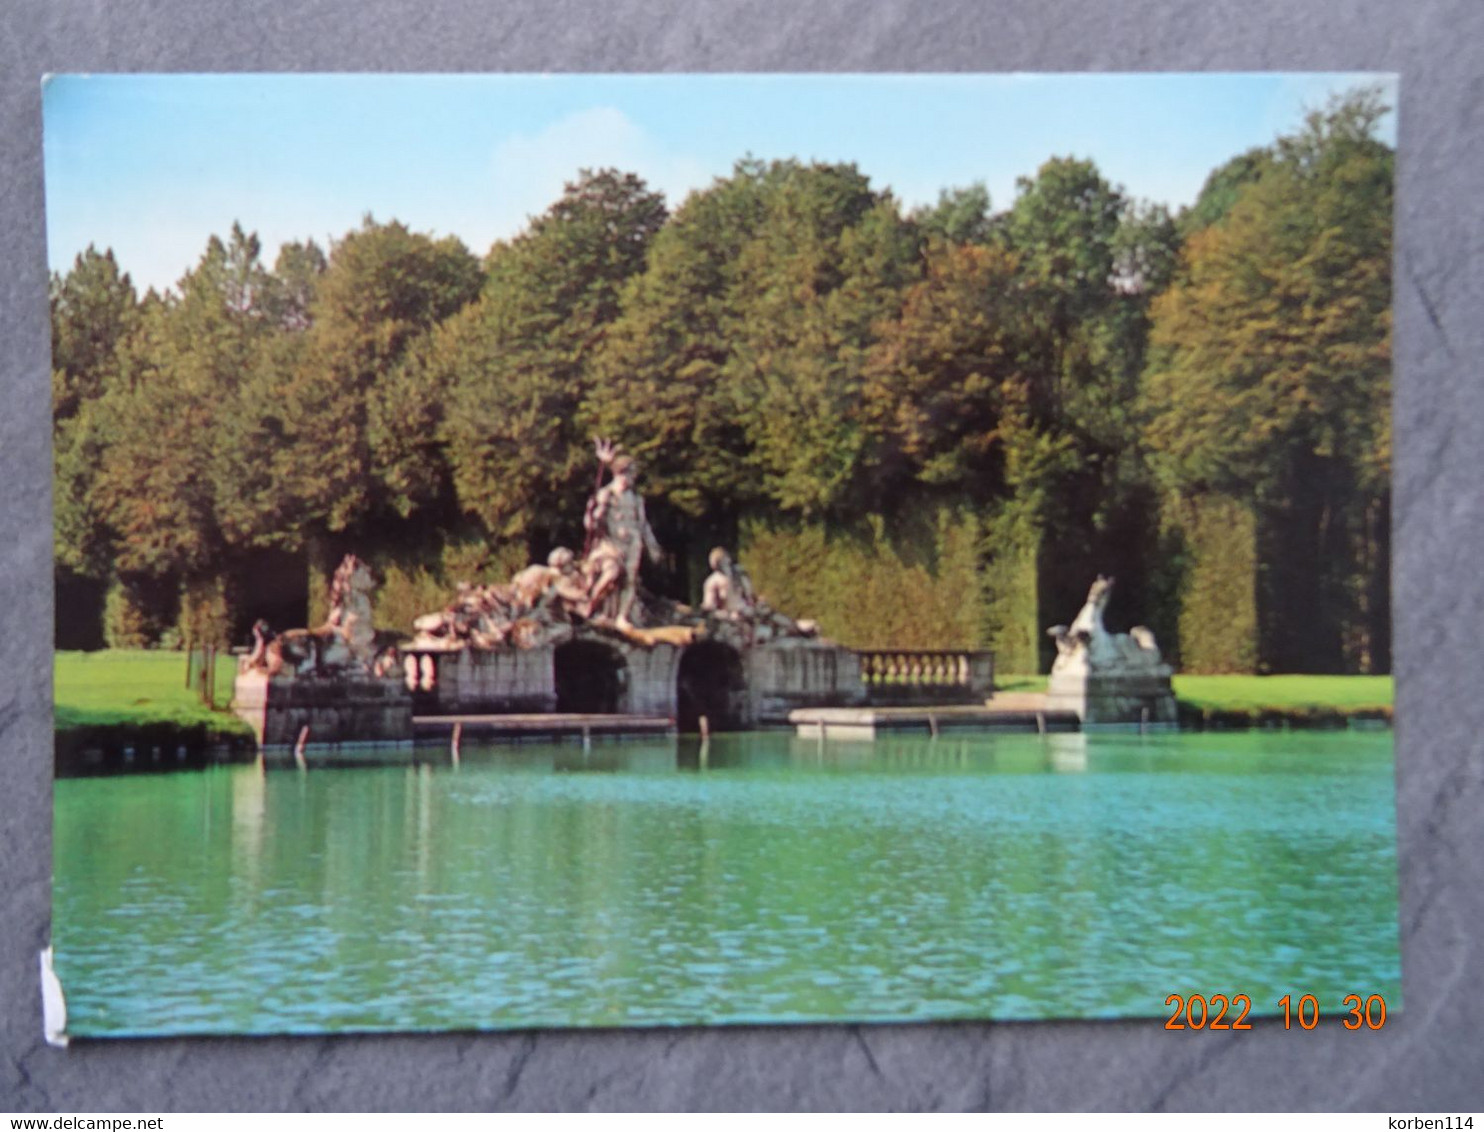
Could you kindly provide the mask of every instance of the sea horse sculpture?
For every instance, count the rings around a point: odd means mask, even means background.
[[[371,596],[376,586],[370,566],[353,554],[347,554],[333,574],[329,592],[330,610],[325,622],[317,629],[293,629],[276,635],[265,621],[259,620],[253,627],[254,646],[247,662],[248,667],[261,669],[271,677],[288,668],[301,675],[319,674],[355,668],[372,672],[389,667],[378,654],[376,633],[373,625]]]
[[[1154,670],[1162,664],[1161,654],[1152,631],[1138,625],[1125,634],[1111,634],[1104,625],[1104,611],[1110,599],[1115,580],[1112,576],[1099,575],[1090,587],[1086,601],[1070,626],[1058,625],[1046,631],[1056,642],[1058,653],[1052,669],[1052,673],[1116,668],[1131,671]]]

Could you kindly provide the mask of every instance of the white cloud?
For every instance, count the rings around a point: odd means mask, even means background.
[[[618,109],[610,107],[598,107],[570,114],[534,135],[516,134],[498,145],[491,158],[493,185],[493,237],[511,237],[560,197],[565,184],[574,180],[582,169],[614,168],[641,176],[652,189],[663,192],[672,209],[692,190],[707,185],[716,173],[692,157],[668,150]]]

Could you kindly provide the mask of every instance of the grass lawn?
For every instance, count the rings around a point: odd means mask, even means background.
[[[1343,713],[1391,708],[1394,696],[1393,677],[1384,676],[1278,675],[1175,675],[1172,683],[1177,699],[1198,709],[1221,711],[1255,711],[1265,709],[1288,711],[1296,709],[1329,708]],[[996,677],[996,687],[1001,691],[1036,692],[1045,691],[1047,678],[1039,675],[1008,674]]]
[[[55,662],[55,718],[57,731],[88,727],[170,724],[181,727],[204,727],[211,733],[230,735],[249,734],[247,725],[226,711],[207,709],[194,690],[185,688],[187,654],[181,652],[142,650],[109,650],[94,652],[57,652]],[[235,657],[218,656],[216,672],[216,702],[224,707],[230,702],[235,671]]]
[[[1232,675],[1175,675],[1173,685],[1177,699],[1201,708],[1228,710],[1283,709],[1325,707],[1343,712],[1387,708],[1393,705],[1394,689],[1392,676],[1278,675],[1268,676]]]

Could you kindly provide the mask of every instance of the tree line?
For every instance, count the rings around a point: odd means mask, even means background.
[[[51,283],[58,637],[60,645],[236,643],[254,616],[313,617],[320,579],[347,548],[374,558],[389,581],[383,617],[394,628],[462,577],[491,576],[580,538],[581,505],[593,486],[592,436],[613,436],[643,464],[645,498],[670,560],[648,582],[683,599],[698,589],[710,545],[735,546],[775,603],[811,601],[827,632],[851,644],[994,646],[1004,671],[1045,662],[1044,625],[1071,617],[1094,573],[1117,573],[1119,620],[1148,622],[1192,670],[1388,671],[1391,150],[1375,136],[1385,107],[1363,90],[1310,115],[1300,129],[1214,169],[1196,203],[1178,214],[1130,198],[1086,160],[1051,158],[996,212],[982,185],[943,191],[936,205],[909,211],[852,165],[747,160],[673,209],[638,177],[615,170],[586,171],[542,214],[479,260],[461,242],[370,219],[329,245],[287,243],[269,265],[258,238],[235,224],[171,290],[139,295],[111,252],[89,249]]]

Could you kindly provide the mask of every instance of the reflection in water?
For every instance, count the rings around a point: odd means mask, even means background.
[[[1043,737],[1051,769],[1061,773],[1082,773],[1088,769],[1088,735],[1084,732],[1062,732],[1047,734]]]
[[[1155,1015],[1171,990],[1236,987],[1263,1013],[1297,985],[1337,1010],[1344,994],[1399,992],[1390,734],[1101,735],[888,737],[873,743],[822,743],[782,732],[694,740],[463,748],[461,761],[403,762],[347,769],[227,767],[182,774],[57,782],[55,928],[58,964],[77,1034],[604,1025],[766,1020]]]

